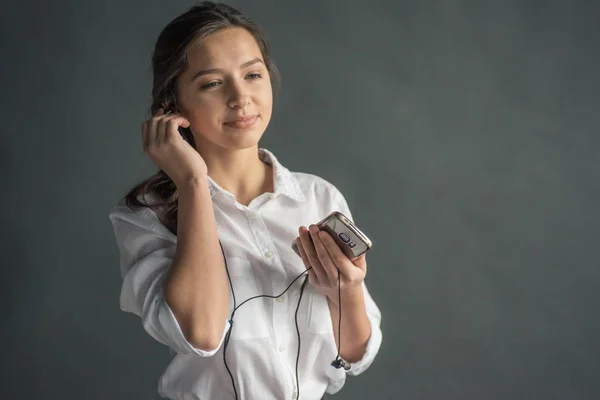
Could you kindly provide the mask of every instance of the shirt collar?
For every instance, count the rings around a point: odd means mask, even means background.
[[[300,186],[297,180],[289,170],[280,163],[274,155],[268,150],[263,148],[259,148],[259,156],[262,161],[268,164],[272,165],[274,177],[274,192],[275,196],[283,195],[299,202],[305,202],[306,199],[300,188]],[[213,179],[209,177],[209,189],[211,197],[218,193],[225,194],[231,196],[231,194],[219,186]]]

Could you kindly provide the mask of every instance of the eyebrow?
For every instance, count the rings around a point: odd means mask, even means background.
[[[208,69],[202,70],[194,74],[194,75],[191,80],[192,81],[196,80],[199,77],[203,75],[214,73],[223,73],[224,71],[223,69],[217,68],[212,68]],[[240,69],[246,68],[256,63],[265,63],[259,58],[255,58],[251,60],[240,65]]]

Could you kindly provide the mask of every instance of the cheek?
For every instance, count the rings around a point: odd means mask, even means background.
[[[258,97],[258,101],[260,105],[262,113],[268,115],[272,114],[271,113],[273,102],[273,95],[271,90],[269,86],[268,90],[266,89],[260,93],[259,93]]]
[[[222,102],[210,97],[206,97],[204,98],[198,98],[191,109],[188,117],[192,125],[205,130],[210,127],[213,127],[219,125],[223,112],[223,107]]]

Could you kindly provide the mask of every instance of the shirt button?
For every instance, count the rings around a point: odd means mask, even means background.
[[[276,297],[276,301],[279,303],[283,303],[284,302],[284,298],[285,297],[281,296],[277,298]]]
[[[298,393],[295,391],[294,391],[291,398],[293,400],[297,400],[298,398]]]
[[[276,198],[276,194],[273,193],[269,195],[270,200],[271,199],[275,199]]]
[[[265,257],[267,258],[271,258],[273,255],[274,254],[270,251],[269,251],[265,253]]]
[[[279,351],[281,352],[285,351],[285,346],[286,345],[280,344],[278,348]]]

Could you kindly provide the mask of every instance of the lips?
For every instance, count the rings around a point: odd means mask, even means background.
[[[247,116],[241,117],[231,121],[225,122],[224,125],[236,129],[246,129],[251,127],[254,126],[258,119],[258,115],[253,115],[255,116]]]

